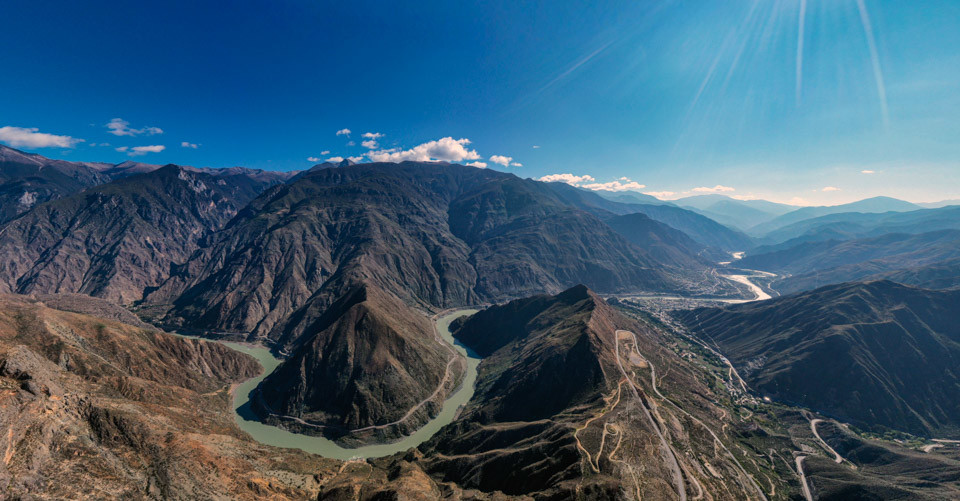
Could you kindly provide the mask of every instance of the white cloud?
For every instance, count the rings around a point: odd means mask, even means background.
[[[338,130],[336,133],[337,136],[345,135],[349,136],[351,134],[351,130],[346,128],[345,128]]]
[[[130,156],[141,156],[150,153],[158,153],[164,151],[166,147],[163,145],[149,145],[145,146],[127,147],[125,146],[116,148],[116,151],[121,152],[126,152]]]
[[[377,141],[373,139],[370,140],[362,141],[361,145],[365,148],[371,149],[375,149],[379,148],[379,145]]]
[[[578,176],[571,173],[564,173],[562,174],[552,174],[541,177],[537,180],[544,182],[562,182],[574,186],[578,186],[583,183],[596,181],[592,176],[586,175]]]
[[[130,127],[130,123],[120,118],[114,118],[105,125],[109,129],[108,133],[118,136],[135,136],[143,134],[148,135],[154,135],[163,134],[163,130],[158,127],[146,127],[139,129],[134,129]]]
[[[468,163],[465,165],[480,168],[485,168],[489,165],[487,163],[479,161],[475,161],[475,162]]]
[[[74,138],[69,136],[40,133],[38,128],[25,128],[9,126],[0,127],[0,141],[4,142],[14,147],[18,147],[41,148],[50,147],[73,148],[77,143],[85,141],[82,139]]]
[[[320,152],[320,155],[327,155],[331,152],[329,150],[325,150]]]
[[[861,173],[864,174],[873,174],[876,172],[873,170],[862,170]]]
[[[350,141],[345,145],[350,146],[355,146],[355,141],[351,141],[353,140]]]
[[[599,183],[585,184],[580,187],[596,191],[598,190],[613,191],[639,191],[647,187],[645,185],[632,181],[622,182],[618,180],[605,183]]]
[[[314,162],[315,163],[320,161],[320,158],[311,156],[306,159],[310,162]]]
[[[110,143],[104,143],[90,143],[89,146],[94,147],[107,147],[111,146]]]
[[[537,145],[533,145],[532,148],[534,149],[538,149],[542,147],[538,145]]]
[[[523,165],[522,163],[518,162],[512,162],[511,161],[510,166],[517,167],[522,167]]]
[[[181,147],[195,149],[196,149],[200,146],[197,144],[191,143],[184,141],[182,142],[181,143]]]
[[[498,155],[494,155],[489,158],[491,162],[499,164],[504,166],[508,166],[513,159],[514,158],[506,156]]]
[[[823,188],[819,191],[828,192],[832,192],[841,191],[840,188],[835,187],[831,186],[827,186]]]
[[[351,156],[346,159],[354,163],[358,163],[362,161],[364,157],[360,156]]]
[[[734,188],[721,185],[719,184],[713,187],[697,187],[692,189],[693,192],[700,193],[710,193],[731,192],[736,190]]]
[[[373,133],[369,132],[361,134],[363,138],[372,139],[376,140],[381,138],[384,137],[384,134],[377,132]]]
[[[446,137],[437,140],[424,143],[407,150],[402,150],[395,148],[391,149],[370,151],[366,155],[371,161],[380,162],[425,161],[436,161],[459,162],[466,160],[478,160],[481,156],[475,151],[465,147],[471,143],[467,138],[455,139]]]
[[[547,182],[563,182],[570,185],[596,191],[600,190],[613,191],[640,191],[647,186],[623,177],[619,180],[603,183],[597,183],[595,179],[589,175],[578,176],[571,173],[565,173],[561,174],[554,174],[543,176],[537,180]]]
[[[677,193],[670,191],[653,191],[651,192],[643,192],[643,194],[655,197],[661,199],[667,199],[673,197]]]
[[[326,162],[338,163],[343,162],[344,158],[340,156],[335,156],[333,157],[327,158]]]
[[[758,198],[757,196],[753,195],[733,195],[730,197],[737,200],[744,201],[757,200]]]

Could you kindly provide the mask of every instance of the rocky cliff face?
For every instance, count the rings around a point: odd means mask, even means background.
[[[221,227],[255,194],[256,190],[248,181],[193,172],[171,165],[143,174],[129,177],[40,205],[3,227],[0,237],[0,255],[6,256],[0,263],[0,290],[19,293],[81,293],[125,304],[142,299],[145,291],[158,286],[167,278],[173,266],[186,261],[197,248],[200,240]]]
[[[580,281],[603,291],[686,289],[696,282],[688,279],[706,266],[692,257],[698,268],[692,271],[661,264],[642,247],[628,242],[594,216],[560,200],[543,184],[500,173],[461,166],[409,162],[400,164],[368,164],[312,170],[289,184],[272,189],[251,203],[213,242],[147,300],[153,303],[173,302],[166,322],[215,330],[252,333],[254,338],[267,338],[288,347],[300,337],[312,311],[320,312],[357,283],[370,283],[410,304],[431,309],[511,297],[545,290],[557,292]]]
[[[110,177],[100,171],[108,165],[47,159],[42,156],[28,153],[0,145],[0,225],[27,212],[33,207],[46,201],[58,199],[109,181]]]

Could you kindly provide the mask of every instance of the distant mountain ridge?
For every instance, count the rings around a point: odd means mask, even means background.
[[[669,204],[648,204],[615,202],[599,195],[595,192],[571,186],[564,183],[554,182],[545,185],[565,200],[606,220],[618,215],[642,213],[652,219],[685,233],[694,240],[706,246],[712,247],[728,252],[736,252],[750,249],[755,245],[751,237],[737,230],[725,226],[707,217],[692,211]]]
[[[41,203],[69,196],[89,188],[134,175],[151,172],[164,166],[130,161],[114,164],[98,162],[74,162],[52,159],[0,145],[0,224],[20,216]],[[267,171],[237,167],[223,169],[182,167],[186,170],[216,176],[245,176],[259,183],[272,184],[283,182],[294,176],[298,172]]]
[[[185,262],[198,247],[201,240],[220,228],[267,185],[241,173],[216,176],[169,165],[159,169],[88,188],[84,191],[38,205],[17,219],[6,224],[0,233],[0,253],[11,258],[0,262],[0,290],[7,292],[32,293],[78,292],[126,304],[143,299],[146,290],[161,285],[175,265]]]
[[[934,265],[940,262],[960,257],[960,230],[941,230],[917,235],[898,233],[890,233],[877,237],[849,240],[832,240],[821,242],[807,242],[782,250],[764,254],[748,255],[737,264],[745,268],[775,272],[783,276],[770,285],[783,294],[813,289],[827,284],[862,280],[873,277],[881,277],[896,271]]]
[[[920,209],[906,212],[862,213],[853,212],[833,214],[805,220],[783,227],[766,235],[761,242],[766,244],[756,247],[753,252],[766,252],[787,248],[802,242],[813,242],[833,239],[844,240],[881,236],[890,233],[917,234],[947,229],[960,229],[960,206],[948,206],[937,209]]]
[[[906,212],[921,209],[920,205],[889,197],[879,196],[851,203],[832,206],[804,207],[794,210],[767,222],[755,226],[749,229],[748,233],[755,236],[766,236],[776,230],[798,222],[832,214],[847,213],[871,213]]]
[[[799,207],[762,200],[741,200],[718,194],[708,194],[676,199],[675,204],[702,214],[721,223],[743,231],[798,209]]]

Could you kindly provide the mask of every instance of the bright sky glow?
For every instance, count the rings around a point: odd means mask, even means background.
[[[594,180],[586,184],[647,192],[674,198],[692,194],[697,187],[728,186],[727,195],[808,204],[833,204],[881,194],[920,202],[960,197],[960,5],[954,0],[690,0],[623,2],[250,2],[228,6],[202,2],[86,2],[13,0],[4,4],[5,25],[0,38],[0,142],[56,158],[120,162],[136,155],[137,161],[220,167],[238,165],[269,169],[303,169],[328,158],[371,160],[431,159],[457,161],[534,178],[557,174]]]

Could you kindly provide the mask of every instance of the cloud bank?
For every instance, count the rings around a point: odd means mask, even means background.
[[[63,135],[57,135],[39,132],[38,128],[25,128],[9,126],[0,127],[0,141],[14,147],[42,148],[51,147],[72,148],[78,143],[85,140]]]
[[[705,193],[710,194],[714,193],[731,192],[736,190],[734,188],[721,185],[719,184],[713,187],[697,187],[690,190],[696,193]]]
[[[397,148],[371,151],[366,153],[367,158],[374,162],[430,161],[461,162],[467,160],[480,160],[480,156],[475,150],[467,149],[467,145],[471,144],[470,140],[465,138],[457,139],[446,137],[440,139],[421,144],[410,149],[402,150]]]

